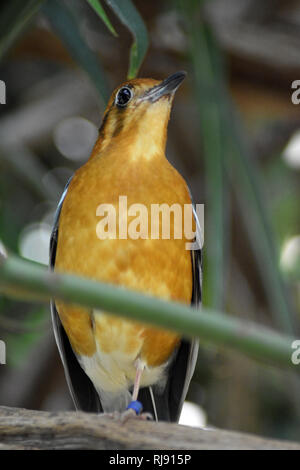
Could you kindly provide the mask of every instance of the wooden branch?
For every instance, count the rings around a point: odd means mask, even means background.
[[[43,412],[16,408],[0,407],[0,449],[94,449],[143,450],[147,449],[168,450],[241,449],[296,449],[300,450],[300,443],[287,442],[267,439],[246,434],[216,429],[199,429],[175,424],[147,422],[132,420],[122,424],[106,415],[99,415],[80,412]]]

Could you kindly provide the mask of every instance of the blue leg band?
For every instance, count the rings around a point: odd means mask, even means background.
[[[133,409],[136,413],[138,416],[142,411],[143,407],[141,403],[141,402],[137,401],[131,401],[128,406],[127,409]]]

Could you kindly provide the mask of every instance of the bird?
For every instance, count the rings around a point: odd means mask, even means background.
[[[170,301],[179,302],[201,308],[202,268],[199,234],[200,226],[188,186],[183,178],[167,159],[165,153],[168,123],[175,93],[187,74],[180,70],[163,80],[137,78],[125,81],[113,91],[107,105],[97,139],[90,156],[68,181],[58,205],[50,241],[50,269],[60,273],[71,273]],[[105,413],[161,421],[177,422],[195,369],[199,347],[198,340],[182,338],[179,333],[97,310],[69,304],[57,299],[51,299],[51,314],[54,333],[69,389],[76,409],[88,412]],[[185,234],[179,238],[151,237],[150,229],[147,225],[151,207],[162,204],[169,207],[191,205],[193,209],[193,228],[196,224],[197,249],[187,250]],[[99,227],[98,207],[107,204],[120,216],[120,197],[126,197],[127,205],[125,216],[132,221],[133,215],[128,209],[139,203],[149,211],[139,223],[144,226],[144,232],[134,236],[113,236],[112,232],[96,235]],[[170,220],[171,228],[175,229],[175,215]],[[115,223],[120,230],[120,218]],[[163,220],[158,219],[159,231]]]

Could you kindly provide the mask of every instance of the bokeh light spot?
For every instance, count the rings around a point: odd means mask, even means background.
[[[54,142],[58,150],[67,158],[73,160],[86,160],[89,156],[92,150],[98,136],[98,129],[93,123],[81,117],[71,117],[61,121],[54,130]]]

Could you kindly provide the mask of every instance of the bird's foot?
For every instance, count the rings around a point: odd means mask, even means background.
[[[153,415],[152,417],[151,413],[146,412],[142,412],[142,404],[138,401],[132,401],[124,412],[119,412],[115,411],[115,412],[109,414],[110,417],[118,421],[123,424],[124,423],[130,419],[147,420],[153,420]]]
[[[117,420],[118,421],[122,424],[126,423],[127,421],[132,419],[137,420],[142,420],[146,421],[147,420],[152,421],[154,417],[150,414],[152,413],[144,412],[137,415],[134,410],[130,409],[128,409],[123,412],[115,412],[111,414],[113,419]]]

